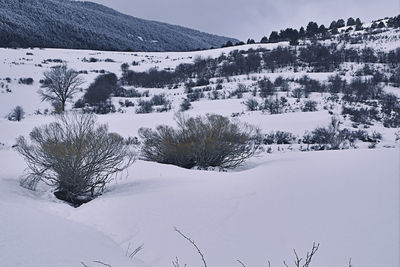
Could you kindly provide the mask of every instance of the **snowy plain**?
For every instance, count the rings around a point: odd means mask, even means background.
[[[78,208],[74,208],[55,198],[50,189],[45,187],[35,192],[19,187],[19,179],[27,165],[12,147],[17,136],[29,134],[33,127],[53,121],[52,115],[34,115],[35,110],[49,108],[49,104],[41,101],[37,93],[44,70],[58,64],[45,59],[61,59],[77,70],[87,70],[85,87],[91,83],[101,69],[121,75],[120,65],[125,62],[140,62],[139,66],[130,66],[134,70],[146,70],[157,65],[160,69],[176,67],[179,63],[191,63],[196,56],[215,57],[238,48],[227,48],[207,51],[179,53],[141,53],[86,51],[53,49],[0,49],[0,80],[10,76],[10,93],[0,90],[0,266],[95,266],[101,266],[105,263],[114,266],[160,267],[171,266],[177,256],[182,266],[201,266],[201,259],[191,245],[174,231],[175,226],[193,239],[203,252],[209,266],[239,266],[238,259],[249,267],[254,266],[283,266],[283,260],[293,267],[294,247],[303,258],[314,242],[322,244],[311,266],[346,267],[350,258],[354,267],[400,267],[399,255],[400,247],[399,212],[400,146],[394,142],[394,130],[375,126],[384,136],[383,145],[376,149],[361,149],[337,151],[262,153],[239,168],[225,172],[183,169],[178,167],[137,160],[129,169],[110,185],[104,195]],[[229,116],[233,113],[242,113],[239,120],[256,125],[265,133],[275,130],[288,131],[300,135],[309,130],[328,125],[331,116],[326,110],[304,113],[299,112],[273,115],[247,111],[242,99],[224,99],[212,101],[204,100],[193,103],[193,108],[185,113],[192,115],[214,113]],[[183,87],[165,92],[173,104],[172,111],[164,113],[136,114],[133,107],[124,112],[98,116],[98,122],[109,124],[110,130],[125,137],[136,136],[140,127],[155,127],[160,124],[174,125],[173,117],[183,96]],[[17,105],[21,105],[27,113],[23,122],[9,122],[5,116]],[[306,73],[260,73],[272,78],[282,75],[299,78]],[[288,43],[241,46],[243,50],[262,46],[270,49]],[[20,77],[33,77],[33,85],[17,84]],[[330,73],[318,73],[309,75],[316,79],[326,79]],[[143,243],[143,249],[132,259],[128,256]],[[92,63],[81,60],[96,57],[102,61]],[[151,89],[150,94],[159,94],[163,89]],[[389,46],[400,46],[398,39]],[[397,88],[387,89],[397,92]]]

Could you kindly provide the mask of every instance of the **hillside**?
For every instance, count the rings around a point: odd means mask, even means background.
[[[184,51],[200,49],[207,49],[211,47],[219,47],[229,40],[236,41],[235,39],[213,35],[174,25],[141,19],[122,14],[114,10],[101,5],[90,2],[77,1],[47,0],[43,1],[33,0],[16,1],[12,0],[1,0],[0,5],[0,47],[36,47],[82,49],[111,50],[123,51],[127,50],[134,51]]]
[[[204,254],[209,266],[240,266],[239,260],[247,266],[284,266],[283,261],[292,267],[295,259],[294,248],[303,259],[315,241],[321,245],[310,267],[326,266],[385,267],[399,266],[399,246],[400,82],[400,27],[388,27],[385,18],[380,28],[372,29],[367,22],[360,31],[339,28],[339,34],[322,38],[300,39],[298,45],[290,46],[289,41],[245,45],[200,51],[182,52],[114,52],[110,51],[37,48],[20,49],[0,48],[0,266],[61,266],[164,267],[179,259],[180,266],[202,266],[200,257],[191,245],[174,231],[174,226],[194,240]],[[33,128],[55,121],[55,106],[47,101],[42,101],[38,91],[44,83],[43,73],[61,64],[76,70],[84,81],[79,91],[66,105],[67,112],[95,112],[97,121],[108,125],[110,131],[121,135],[125,141],[138,139],[134,146],[138,153],[144,143],[138,133],[140,127],[155,128],[160,125],[176,127],[175,114],[179,112],[189,117],[211,113],[225,116],[232,120],[257,126],[263,136],[259,153],[235,169],[199,168],[185,169],[177,166],[139,159],[108,185],[102,195],[76,209],[55,197],[53,188],[41,182],[35,192],[20,186],[20,177],[26,173],[27,164],[15,148],[16,138],[21,135],[27,137]],[[102,101],[95,103],[86,102],[85,95],[96,79],[115,73],[115,84]],[[17,121],[10,115],[17,105],[26,111],[21,121]],[[332,117],[338,120],[337,128],[332,129]],[[130,255],[143,244],[136,255]],[[184,102],[191,104],[182,110]],[[331,139],[339,140],[337,147]]]

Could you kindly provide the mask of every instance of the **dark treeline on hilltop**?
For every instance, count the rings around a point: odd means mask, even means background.
[[[298,45],[298,40],[302,39],[319,37],[323,39],[327,39],[334,35],[345,32],[367,30],[381,29],[386,27],[391,28],[396,28],[400,27],[400,15],[394,17],[388,18],[386,23],[382,20],[378,20],[373,22],[370,27],[364,27],[363,24],[359,18],[355,19],[351,17],[346,20],[340,19],[332,21],[329,27],[325,27],[323,24],[319,25],[315,22],[312,21],[308,23],[306,27],[301,27],[299,30],[291,28],[287,28],[283,30],[277,31],[272,31],[269,37],[265,36],[260,40],[260,43],[275,43],[285,41],[289,41],[291,45]],[[229,41],[221,47],[228,47],[236,45],[242,45],[246,43],[242,42],[239,42],[235,44]],[[246,44],[253,44],[257,42],[253,39],[248,39]],[[340,28],[346,27],[347,25],[347,29],[343,29],[339,32]]]
[[[60,0],[0,0],[0,47],[31,47],[81,49],[129,51],[184,51],[200,49],[208,49],[212,47],[219,47],[228,41],[236,42],[238,40],[209,34],[179,26],[141,19],[122,14],[114,10],[98,4],[80,1]]]

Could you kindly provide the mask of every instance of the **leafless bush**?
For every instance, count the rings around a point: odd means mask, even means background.
[[[199,116],[188,119],[179,114],[176,117],[178,125],[177,129],[167,126],[158,126],[155,131],[147,128],[141,128],[138,133],[143,140],[142,154],[145,159],[162,163],[177,165],[186,168],[190,168],[197,166],[204,168],[211,167],[234,168],[256,153],[260,144],[261,137],[257,128],[249,125],[231,121],[226,117],[214,114],[203,117]]]
[[[21,106],[16,106],[9,114],[7,118],[11,121],[21,121],[24,117],[25,112]]]
[[[16,149],[24,158],[28,166],[28,174],[22,178],[22,185],[34,190],[40,181],[56,188],[56,197],[77,205],[81,198],[91,199],[103,191],[107,183],[111,181],[115,174],[125,169],[135,161],[135,154],[125,143],[124,139],[116,133],[109,133],[107,125],[97,125],[94,115],[73,113],[66,115],[59,115],[57,121],[44,126],[34,128],[30,134],[31,145],[23,136],[18,137]]]
[[[322,127],[314,129],[311,133],[306,133],[303,139],[303,142],[309,144],[318,144],[323,146],[321,148],[334,150],[341,149],[346,146],[347,142],[344,132],[340,130],[340,122],[337,117],[333,116],[330,123],[328,127]]]

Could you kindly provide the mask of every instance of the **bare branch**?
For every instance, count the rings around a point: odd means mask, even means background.
[[[350,258],[349,260],[348,267],[352,267],[353,266],[352,263],[352,259]]]
[[[181,265],[180,265],[178,257],[176,257],[176,259],[172,261],[173,266],[176,267],[181,267]],[[188,265],[186,264],[183,266],[185,267]]]
[[[139,252],[144,248],[144,244],[143,244],[139,246],[129,255],[129,258],[131,259]]]
[[[99,261],[94,261],[92,262],[97,263],[108,267],[112,267],[112,266],[106,263]]]
[[[179,229],[175,227],[174,230],[185,239],[190,243],[191,243],[201,257],[204,267],[208,267],[207,266],[204,255],[203,254],[199,248],[195,243],[194,240],[191,239],[182,233]]]
[[[237,260],[238,264],[239,262],[243,267],[247,267],[246,266],[241,260]]]

